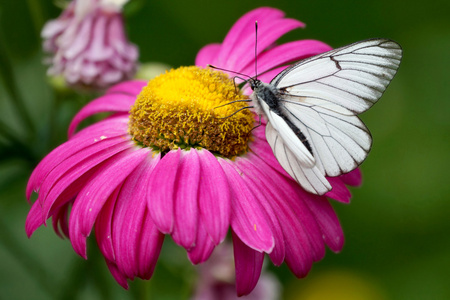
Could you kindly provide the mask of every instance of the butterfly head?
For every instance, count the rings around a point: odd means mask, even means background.
[[[251,77],[248,81],[252,90],[254,91],[254,90],[259,88],[261,86],[262,82],[260,80],[252,78]]]

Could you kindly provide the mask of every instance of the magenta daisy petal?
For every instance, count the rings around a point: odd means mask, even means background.
[[[209,258],[213,251],[216,245],[215,244],[210,236],[204,228],[204,224],[199,221],[199,224],[197,228],[197,233],[196,242],[195,246],[188,250],[188,257],[193,264],[197,264],[201,263],[205,261]]]
[[[128,81],[117,84],[109,88],[106,92],[106,94],[117,93],[127,94],[131,95],[135,95],[139,93],[142,89],[142,88],[146,86],[147,82],[138,80],[133,80],[135,81]]]
[[[254,194],[251,189],[240,177],[247,175],[235,167],[232,163],[221,161],[225,172],[229,181],[232,192],[232,200],[231,205],[232,209],[231,216],[231,226],[238,237],[248,246],[258,251],[270,253],[274,246],[274,240],[270,225],[266,217],[265,212],[257,200],[257,195]]]
[[[112,243],[114,252],[122,255],[115,255],[115,263],[119,266],[121,271],[129,278],[133,278],[137,276],[145,278],[149,278],[153,271],[161,248],[164,235],[159,232],[154,224],[148,216],[146,197],[146,189],[140,188],[147,184],[153,168],[159,161],[159,156],[153,159],[144,161],[125,181],[117,198],[114,209],[114,217],[115,221],[112,225]]]
[[[262,267],[264,259],[264,253],[256,251],[248,247],[246,243],[242,242],[236,234],[232,234],[233,242],[234,253],[236,274],[236,285],[237,295],[241,296],[249,294],[255,287],[261,274]]]
[[[258,283],[265,254],[278,266],[285,262],[297,277],[306,277],[314,262],[324,258],[327,245],[334,252],[342,250],[344,239],[342,230],[328,197],[347,204],[351,198],[347,186],[361,184],[361,172],[357,170],[328,180],[333,188],[324,196],[313,195],[305,191],[278,163],[265,137],[266,120],[262,120],[258,128],[258,117],[237,100],[248,99],[249,88],[237,89],[233,80],[224,72],[202,67],[211,64],[225,69],[254,75],[254,63],[258,61],[259,78],[268,80],[291,62],[329,50],[330,46],[318,41],[306,40],[277,45],[277,39],[290,30],[304,26],[302,22],[285,18],[282,11],[271,8],[260,8],[247,13],[233,26],[222,44],[207,45],[196,55],[197,66],[183,67],[169,71],[145,83],[140,81],[124,82],[109,88],[105,95],[86,105],[74,118],[69,128],[69,140],[48,154],[35,169],[30,177],[26,192],[28,200],[37,191],[38,198],[31,208],[26,221],[26,231],[29,236],[51,217],[54,229],[58,234],[68,236],[76,253],[86,259],[86,239],[94,230],[97,243],[113,276],[122,287],[128,288],[127,280],[137,277],[149,280],[155,268],[165,235],[170,235],[175,243],[186,249],[189,260],[196,265],[209,259],[217,245],[226,240],[229,231],[233,240],[237,295],[249,294]],[[78,125],[86,118],[100,112],[111,112],[112,116],[76,132]],[[129,49],[119,42],[124,36],[113,36],[111,49],[124,55]],[[258,52],[255,60],[254,23],[257,19],[259,28]],[[99,45],[91,42],[88,54],[91,59],[98,58]],[[108,30],[102,22],[91,25],[97,35]],[[75,55],[81,51],[81,45],[72,46],[70,54]],[[55,33],[65,26],[54,27]]]
[[[230,206],[231,196],[229,184],[227,177],[216,157],[208,151],[197,151],[200,158],[201,174],[199,188],[199,202],[201,222],[212,241],[217,245],[224,240],[228,231],[230,220]]]
[[[262,53],[258,58],[258,69],[260,72],[264,72],[278,65],[283,65],[325,52],[331,50],[332,48],[323,42],[312,40],[303,40],[299,41],[291,42],[277,46]],[[254,74],[254,64],[250,64],[240,71],[245,74]],[[281,70],[280,68],[277,72],[278,74]]]
[[[120,192],[122,185],[119,185],[108,198],[102,207],[96,218],[95,226],[95,230],[97,242],[99,248],[106,260],[113,262],[115,261],[115,255],[114,251],[111,237],[113,228],[112,229],[113,224],[112,215],[113,217],[115,203],[118,196]]]
[[[356,186],[360,186],[362,183],[362,177],[360,169],[356,169],[346,174],[341,175],[339,178],[347,185]]]
[[[274,263],[279,265],[283,262],[285,254],[285,243],[282,228],[278,216],[279,215],[278,208],[273,200],[277,191],[265,185],[266,181],[261,179],[270,179],[270,176],[265,178],[267,173],[271,174],[274,170],[263,164],[256,166],[250,162],[256,159],[250,153],[248,159],[240,159],[236,162],[241,172],[246,174],[246,176],[241,176],[243,180],[252,191],[255,196],[254,200],[262,207],[266,215],[266,218],[270,225],[274,239],[274,248],[271,252],[269,251],[271,257],[274,257]],[[261,168],[261,173],[257,168]]]
[[[69,137],[75,132],[76,128],[81,121],[88,117],[98,113],[105,112],[120,112],[124,113],[128,112],[130,108],[134,103],[135,97],[131,95],[115,93],[111,93],[96,99],[88,104],[79,111],[73,119],[69,127],[68,133]]]
[[[216,53],[221,49],[221,45],[219,44],[209,44],[201,49],[197,56],[195,63],[195,65],[200,66],[206,66],[215,62]]]
[[[68,216],[67,212],[71,203],[69,202],[59,207],[56,212],[52,215],[52,224],[54,229],[58,236],[62,238],[65,236],[68,237],[69,235],[69,230],[67,225],[68,223]]]
[[[343,232],[338,219],[331,205],[328,200],[324,197],[306,197],[305,201],[309,208],[315,219],[319,225],[323,235],[323,238],[326,244],[332,251],[337,252],[341,251],[344,243],[344,237]]]
[[[175,242],[187,249],[191,249],[195,245],[197,233],[198,219],[199,215],[197,199],[198,199],[198,195],[200,176],[200,166],[199,157],[196,150],[191,149],[188,151],[183,151],[182,157],[178,168],[177,177],[174,189],[175,190],[174,201],[174,226],[172,236]]]
[[[90,180],[79,193],[74,203],[71,214],[72,217],[69,224],[71,241],[75,251],[81,256],[86,258],[86,239],[89,235],[100,211],[103,207],[108,198],[114,191],[135,168],[147,157],[148,153],[147,149],[129,149],[114,156],[103,165],[100,165],[96,172]]]
[[[180,162],[181,150],[171,151],[164,155],[164,156],[156,166],[151,175],[149,182],[147,197],[149,211],[152,218],[158,228],[161,232],[169,234],[172,233],[174,224],[174,201],[176,180],[178,169]]]

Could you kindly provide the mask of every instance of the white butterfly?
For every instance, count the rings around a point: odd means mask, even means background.
[[[301,61],[282,71],[268,84],[252,78],[248,80],[253,91],[250,97],[258,113],[264,115],[268,121],[266,128],[266,138],[281,166],[306,190],[321,196],[333,188],[324,176],[337,176],[354,170],[365,160],[371,147],[372,139],[369,131],[357,115],[369,109],[382,95],[397,71],[402,55],[402,49],[396,42],[385,39],[370,39],[339,48]]]

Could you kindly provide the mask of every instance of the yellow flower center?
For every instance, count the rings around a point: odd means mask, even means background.
[[[165,152],[174,149],[204,148],[218,155],[230,158],[247,152],[250,133],[254,123],[253,114],[247,109],[241,109],[248,104],[243,102],[228,103],[237,100],[249,99],[235,87],[234,82],[225,73],[215,70],[190,66],[171,70],[151,80],[138,96],[130,112],[129,132],[135,141],[140,145],[152,148],[157,151]]]

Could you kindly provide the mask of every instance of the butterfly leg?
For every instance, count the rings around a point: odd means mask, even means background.
[[[261,116],[259,113],[258,118],[259,116],[259,121],[258,125],[253,127],[248,133],[249,136],[251,132],[255,129],[261,126],[262,125],[261,120]]]
[[[230,115],[225,117],[219,118],[220,119],[225,119],[230,117],[241,111],[245,109],[252,108],[254,108],[254,106],[247,106],[242,108],[241,108],[238,110],[234,112]],[[238,100],[236,101],[240,101],[242,100]]]
[[[234,103],[241,102],[250,102],[253,100],[249,99],[241,99],[243,100],[238,100],[232,101],[222,105],[215,107],[214,108],[214,109],[229,105]]]

